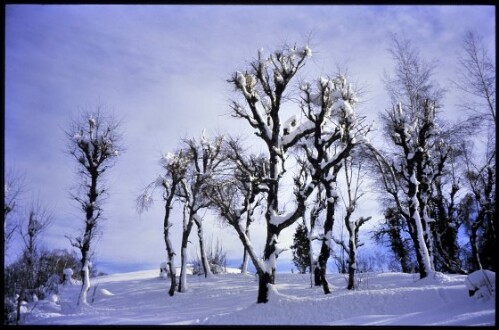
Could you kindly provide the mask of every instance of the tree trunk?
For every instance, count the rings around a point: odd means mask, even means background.
[[[428,239],[425,226],[422,222],[426,220],[421,218],[420,209],[421,207],[418,196],[419,184],[416,179],[415,166],[408,163],[408,174],[409,178],[408,186],[409,212],[409,216],[411,221],[414,226],[413,229],[415,230],[414,235],[411,235],[414,241],[414,246],[416,251],[416,255],[418,260],[420,277],[421,279],[426,277],[434,271],[433,263],[427,243]],[[419,156],[415,156],[414,158],[419,158]]]
[[[315,286],[319,286],[322,285],[322,274],[319,266],[318,265],[318,260],[314,265],[314,273],[313,271],[314,277],[314,284]]]
[[[315,274],[316,283],[319,283],[319,285],[322,285],[324,293],[327,294],[331,293],[326,277],[327,260],[329,259],[330,253],[330,249],[326,242],[323,241],[321,248],[321,251],[318,260],[318,264],[316,269]]]
[[[171,203],[173,199],[173,189],[165,205],[164,231],[164,238],[167,254],[167,261],[168,269],[170,276],[171,283],[170,288],[168,292],[170,296],[173,296],[176,288],[176,269],[174,261],[175,252],[174,252],[169,236],[169,230],[171,225],[169,221],[170,210],[171,208]]]
[[[335,208],[337,197],[333,198],[330,190],[328,188],[326,195],[328,199],[326,213],[326,219],[324,223],[324,237],[322,243],[320,254],[318,258],[318,264],[315,273],[316,286],[318,280],[322,284],[324,293],[327,294],[331,293],[328,283],[326,279],[327,262],[330,256],[330,246],[332,235],[332,231],[334,222],[334,218]]]
[[[351,226],[355,226],[355,224],[349,223],[351,214],[347,209],[347,216],[345,217],[346,227],[349,234],[348,260],[348,279],[347,290],[351,290],[355,288],[355,284],[354,280],[356,267],[356,232],[356,228],[351,228]]]
[[[352,247],[350,241],[350,249],[355,249],[349,251],[349,255],[348,274],[348,281],[347,290],[351,290],[355,288],[355,282],[354,284],[355,276],[355,270],[356,270],[354,266],[356,261],[356,256],[355,247]]]
[[[178,292],[185,292],[187,289],[186,271],[187,261],[187,250],[188,238],[190,234],[193,224],[193,220],[190,214],[187,204],[184,208],[184,221],[186,222],[183,228],[183,231],[181,247],[181,268],[180,275],[179,279]]]
[[[268,301],[268,285],[272,285],[273,283],[271,274],[270,274],[266,272],[263,272],[258,274],[259,279],[258,292],[257,303],[267,303]]]
[[[249,254],[246,248],[244,248],[243,255],[243,261],[241,267],[241,274],[247,274],[248,270],[247,272],[248,264]]]
[[[89,258],[90,246],[95,225],[100,212],[97,209],[97,214],[95,217],[95,203],[98,197],[97,188],[97,183],[99,175],[96,168],[92,168],[90,171],[91,177],[91,184],[88,195],[89,199],[89,203],[86,207],[86,215],[85,230],[81,244],[80,249],[82,256],[81,262],[82,266],[81,274],[82,280],[82,286],[79,299],[78,304],[82,303],[87,304],[87,293],[90,289],[89,268],[90,263]]]
[[[90,262],[86,261],[81,271],[82,281],[82,286],[79,297],[78,304],[78,305],[83,304],[87,305],[87,293],[90,289],[90,278],[89,263]]]
[[[314,257],[313,252],[312,237],[311,235],[314,231],[316,222],[320,214],[321,208],[315,206],[310,213],[310,232],[308,233],[309,251],[310,266],[311,286],[315,285],[316,286],[320,286],[322,282],[320,275],[320,271],[317,266],[318,262]],[[318,193],[317,202],[320,197]],[[312,282],[312,275],[313,277],[313,285]]]
[[[241,268],[241,273],[243,274],[247,274],[247,270],[249,258],[249,254],[247,249],[248,248],[244,247],[243,256],[243,260]],[[250,235],[249,227],[251,223],[251,216],[250,213],[247,217],[246,225],[245,230],[245,234],[248,239],[249,239]]]
[[[206,253],[203,233],[202,222],[197,219],[197,215],[196,214],[193,218],[198,228],[198,236],[200,248],[200,260],[202,265],[205,278],[210,277],[213,275]]]
[[[478,270],[483,268],[481,263],[480,256],[478,248],[478,231],[481,226],[483,222],[484,218],[483,212],[480,210],[478,215],[474,223],[473,223],[471,227],[470,240],[472,260],[474,270]]]
[[[16,311],[16,325],[20,325],[21,315],[21,310],[22,302],[25,298],[25,289],[23,288],[19,294],[19,296],[17,300]]]
[[[267,236],[266,243],[264,251],[264,259],[263,257],[264,268],[262,273],[259,277],[259,283],[257,303],[266,303],[268,300],[268,285],[275,284],[275,263],[277,257],[275,253],[275,244],[276,246],[275,238],[277,238],[279,233],[277,227],[269,223],[269,220],[267,223]]]
[[[389,224],[389,231],[388,233],[390,241],[390,245],[392,250],[394,254],[400,262],[402,273],[410,273],[411,269],[410,268],[408,257],[408,252],[404,244],[403,239],[401,235],[401,229],[396,217],[401,215],[394,215],[386,218]]]

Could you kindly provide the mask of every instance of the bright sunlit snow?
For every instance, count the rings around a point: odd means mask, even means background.
[[[95,278],[89,294],[89,305],[82,308],[75,307],[80,287],[76,285],[61,287],[59,302],[40,301],[27,307],[23,316],[24,324],[218,324],[241,325],[246,324],[283,325],[435,325],[458,326],[495,325],[495,294],[488,298],[469,296],[465,275],[448,275],[437,273],[431,278],[420,280],[418,274],[388,273],[364,273],[357,276],[359,289],[352,291],[346,290],[346,275],[332,273],[327,276],[332,288],[332,294],[324,295],[320,287],[310,287],[310,274],[277,273],[276,292],[270,292],[270,301],[266,304],[256,304],[257,284],[255,276],[238,274],[239,270],[229,269],[227,274],[219,274],[207,279],[202,276],[188,275],[189,289],[186,293],[177,293],[172,297],[168,296],[169,280],[159,277],[159,270],[155,270],[109,275]]]

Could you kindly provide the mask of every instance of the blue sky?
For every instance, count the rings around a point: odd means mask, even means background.
[[[181,138],[199,136],[204,128],[210,134],[221,132],[252,135],[245,122],[230,117],[229,99],[234,96],[233,89],[226,81],[234,71],[243,69],[260,48],[271,50],[285,43],[310,44],[314,54],[302,74],[311,77],[335,73],[337,64],[348,65],[350,76],[368,90],[359,109],[372,120],[390,104],[382,85],[383,70],[391,70],[392,62],[387,51],[391,33],[410,39],[424,58],[437,61],[437,80],[444,86],[454,79],[461,39],[469,28],[483,37],[491,55],[495,59],[495,8],[491,6],[314,6],[158,5],[7,5],[6,10],[5,68],[5,166],[25,173],[27,190],[23,197],[25,205],[35,195],[54,212],[54,222],[44,238],[44,244],[51,248],[70,248],[64,234],[74,233],[81,225],[81,214],[69,196],[69,189],[75,184],[74,163],[64,151],[66,143],[63,131],[73,117],[83,110],[91,110],[101,105],[123,120],[124,144],[126,151],[108,176],[111,195],[105,205],[106,220],[102,236],[97,243],[96,260],[112,266],[102,270],[117,271],[121,263],[157,265],[165,258],[162,237],[162,207],[159,201],[150,212],[139,216],[135,210],[134,199],[159,171],[158,159],[162,153],[175,149]],[[240,242],[230,228],[222,229],[220,222],[207,215],[207,237],[222,237],[232,260],[241,254]],[[445,115],[453,120],[461,115],[456,108],[457,94],[450,91],[444,101]],[[367,202],[362,211],[379,219],[377,204]],[[263,241],[262,224],[256,224],[254,238],[257,247]],[[292,228],[283,234],[283,242],[291,242]],[[172,240],[178,250],[180,236]],[[15,248],[6,258],[16,257]],[[177,218],[175,228],[181,227]]]

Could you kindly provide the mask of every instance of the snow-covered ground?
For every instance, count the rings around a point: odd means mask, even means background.
[[[232,273],[216,275],[207,279],[201,276],[188,275],[189,290],[184,293],[177,293],[172,297],[168,296],[169,281],[159,278],[159,270],[144,271],[103,276],[93,279],[88,298],[90,305],[79,308],[75,307],[80,285],[61,287],[59,302],[38,301],[35,306],[27,306],[30,312],[23,314],[23,324],[211,324],[246,325],[250,324],[277,325],[487,325],[495,325],[495,295],[487,300],[469,296],[465,281],[466,276],[437,274],[431,278],[421,280],[414,274],[390,273],[365,273],[358,276],[361,280],[358,290],[346,291],[346,277],[341,274],[329,274],[328,279],[332,287],[332,294],[324,295],[319,287],[310,288],[310,276],[303,274],[277,273],[276,292],[271,292],[270,302],[266,304],[256,304],[257,284],[255,276]]]

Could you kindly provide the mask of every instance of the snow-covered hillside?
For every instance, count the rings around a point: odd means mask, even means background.
[[[245,324],[284,325],[495,325],[495,296],[485,299],[470,297],[465,282],[466,276],[437,274],[432,278],[419,280],[416,275],[397,273],[365,273],[359,275],[360,282],[359,289],[354,291],[346,291],[346,277],[341,274],[328,274],[333,293],[326,296],[319,287],[310,288],[310,275],[285,273],[277,274],[277,292],[272,292],[268,304],[256,304],[257,284],[255,276],[232,273],[217,275],[207,279],[201,276],[188,275],[189,290],[184,293],[177,293],[171,298],[167,293],[169,281],[159,278],[159,270],[151,270],[130,273],[107,275],[93,280],[93,287],[89,293],[89,302],[93,300],[92,305],[79,308],[75,307],[80,286],[61,287],[59,302],[39,301],[34,306],[27,306],[28,313],[23,314],[23,324],[220,324],[241,325]]]

